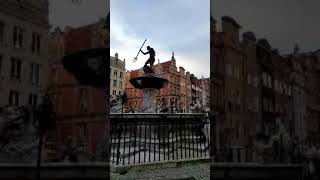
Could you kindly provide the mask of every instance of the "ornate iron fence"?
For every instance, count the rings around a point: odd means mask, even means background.
[[[111,156],[110,163],[118,165],[123,165],[165,161],[209,157],[209,140],[208,136],[209,122],[206,117],[206,114],[123,114],[111,114]]]

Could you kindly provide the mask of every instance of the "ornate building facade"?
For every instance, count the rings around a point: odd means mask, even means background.
[[[224,16],[222,19],[222,32],[216,32],[216,21],[211,18],[211,80],[211,101],[210,108],[215,117],[214,126],[214,142],[212,142],[218,150],[224,147],[235,149],[251,149],[259,136],[268,141],[280,134],[281,143],[283,137],[288,135],[292,140],[299,144],[307,143],[310,146],[318,146],[320,137],[319,124],[316,119],[319,119],[319,91],[319,70],[320,68],[319,51],[307,53],[298,53],[296,48],[293,54],[287,55],[280,55],[277,49],[273,49],[266,39],[256,39],[254,33],[250,32],[243,33],[241,43],[239,39],[239,32],[240,26],[233,18]],[[235,161],[240,161],[244,159],[239,156]]]
[[[46,90],[48,81],[48,46],[47,48],[49,31],[48,12],[48,6],[49,4],[47,0],[42,0],[40,1],[5,1],[1,2],[0,13],[0,106],[10,105],[21,106],[36,106],[41,100],[44,91]]]
[[[49,49],[50,55],[49,72],[51,92],[54,98],[55,111],[57,119],[57,129],[51,134],[55,139],[56,146],[63,145],[71,140],[76,146],[80,147],[89,152],[94,153],[97,146],[102,140],[106,126],[106,121],[105,117],[106,109],[105,93],[103,89],[100,89],[82,85],[78,83],[74,76],[65,70],[62,64],[61,60],[63,56],[83,49],[98,48],[105,47],[106,45],[107,34],[105,28],[105,19],[100,19],[98,22],[77,28],[67,27],[63,31],[57,28],[50,34]]]
[[[179,112],[183,112],[185,113],[189,112],[189,107],[192,102],[192,97],[198,95],[197,97],[201,98],[201,95],[199,93],[201,90],[201,85],[199,79],[197,86],[194,85],[194,96],[192,96],[192,88],[191,77],[190,73],[183,68],[184,67],[179,67],[179,72],[176,66],[176,60],[173,52],[171,60],[162,63],[154,64],[155,74],[158,76],[169,80],[168,86],[159,90],[156,99],[158,107],[165,106],[174,106]],[[128,94],[128,107],[137,109],[138,111],[141,106],[143,95],[142,91],[134,88],[128,81],[132,78],[143,75],[143,72],[140,68],[139,70],[129,71],[127,73],[127,81],[126,85],[127,89],[126,90]],[[196,90],[195,86],[197,87],[197,92]]]
[[[126,73],[125,64],[125,60],[120,60],[118,56],[118,53],[116,53],[114,57],[112,56],[110,56],[110,95],[114,96],[118,95],[122,95],[125,89],[126,85]]]

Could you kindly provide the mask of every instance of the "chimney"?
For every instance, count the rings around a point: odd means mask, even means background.
[[[216,21],[211,15],[210,19],[211,33],[215,33],[216,31]]]
[[[184,68],[180,66],[179,68],[179,72],[184,74],[185,73],[185,69]]]
[[[117,64],[118,62],[118,53],[115,53],[115,58]]]
[[[242,42],[246,44],[255,44],[256,42],[256,38],[253,32],[249,31],[242,34]]]

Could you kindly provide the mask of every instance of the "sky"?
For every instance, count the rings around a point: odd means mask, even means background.
[[[298,0],[225,0],[213,0],[212,7],[214,17],[217,21],[217,25],[221,25],[220,16],[227,15],[232,17],[242,26],[241,33],[248,31],[253,31],[257,38],[267,38],[272,48],[277,48],[281,54],[293,53],[294,44],[297,43],[299,47],[300,51],[313,51],[320,48],[320,38],[319,34],[320,30],[320,24],[318,20],[320,13],[319,9],[320,5],[320,0],[308,0],[306,1]]]
[[[126,59],[126,69],[131,70],[140,69],[143,65],[150,55],[139,54],[138,59],[134,64],[133,60],[145,39],[147,40],[142,50],[145,51],[147,46],[153,47],[156,52],[156,65],[159,59],[161,63],[170,60],[174,51],[177,67],[181,66],[198,77],[209,77],[210,71],[209,67],[210,59],[210,0],[159,0],[155,1],[145,0],[110,0],[110,7],[111,15],[110,18],[110,51],[111,55],[118,53],[120,59]]]
[[[95,22],[97,22],[101,18],[106,17],[109,11],[109,4],[108,0],[82,0],[82,4],[76,4],[72,3],[72,0],[49,0],[49,21],[52,26],[52,29],[59,26],[63,29],[67,25],[74,27],[77,27]]]

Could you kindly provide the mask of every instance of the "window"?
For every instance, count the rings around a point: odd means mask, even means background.
[[[40,68],[40,65],[35,63],[31,63],[30,66],[30,80],[32,84],[39,84],[39,76],[40,70],[39,72]]]
[[[60,98],[59,94],[53,94],[53,98],[52,96],[53,100],[52,98],[54,112],[59,113],[60,111],[60,110],[59,106],[60,108],[59,103]]]
[[[122,92],[121,91],[117,92],[120,94],[118,95],[122,95]]]
[[[268,75],[268,87],[271,88],[272,88],[272,79],[271,75]]]
[[[282,93],[283,93],[283,82],[280,81],[279,84],[279,92]]]
[[[116,90],[113,90],[113,93],[111,94],[116,95]]]
[[[87,89],[83,88],[80,88],[79,91],[79,111],[82,112],[87,112],[88,108],[87,97],[88,99],[88,93]]]
[[[50,79],[50,83],[56,84],[57,82],[58,84],[58,72],[57,68],[54,68],[50,71],[52,71],[50,77],[49,75]]]
[[[169,94],[173,94],[173,89],[170,85],[169,88]]]
[[[122,89],[122,83],[123,82],[119,81],[119,88]]]
[[[255,100],[254,104],[254,108],[255,112],[259,112],[259,98],[256,97]]]
[[[267,80],[268,82],[267,78],[267,74],[264,72],[263,72],[262,76],[263,80],[262,78],[263,82],[263,86],[267,86]]]
[[[124,77],[123,76],[123,72],[120,72],[120,78]]]
[[[114,70],[114,77],[117,77],[117,70]]]
[[[269,112],[273,112],[273,108],[274,109],[272,101],[269,100]]]
[[[232,75],[232,69],[230,64],[226,64],[226,71],[227,75],[233,76]]]
[[[255,76],[254,79],[254,86],[257,87],[259,86],[259,80],[257,76]]]
[[[12,89],[9,93],[9,105],[12,106],[19,106],[20,95],[18,91],[13,91]]]
[[[264,111],[268,111],[268,101],[265,97],[263,100],[263,109]]]
[[[284,94],[287,95],[288,93],[287,87],[287,83],[284,83]]]
[[[292,86],[290,84],[288,91],[288,95],[291,96],[291,94]],[[1,69],[0,72],[1,74]],[[0,65],[0,67],[1,67],[1,66]]]
[[[83,123],[79,125],[79,136],[82,137],[82,138],[87,136],[87,127],[85,123]]]
[[[5,24],[2,22],[0,22],[0,43],[1,45],[4,41],[4,37],[6,36],[4,34],[5,30],[4,32]]]
[[[15,48],[19,48],[23,47],[23,28],[16,26],[14,27],[13,36],[13,44]]]
[[[113,80],[113,87],[117,87],[117,80]]]
[[[31,94],[33,93],[29,94],[28,103],[28,105],[33,106],[31,107],[36,107],[38,99],[38,95],[36,94]]]
[[[0,55],[0,76],[2,72],[2,71],[3,59],[2,61],[3,57],[4,56]]]
[[[240,79],[240,72],[238,68],[236,66],[234,70],[235,72],[235,77],[238,79]]]
[[[251,75],[249,73],[247,77],[248,84],[251,84]]]
[[[21,75],[21,60],[17,58],[11,58],[11,77],[14,78],[20,79]]]
[[[274,90],[277,91],[278,91],[278,80],[276,78],[274,81]]]
[[[229,100],[228,103],[228,107],[229,111],[232,111],[232,102],[231,101],[233,100]]]
[[[41,43],[40,45],[41,41],[41,37],[39,33],[34,32],[33,34],[32,32],[32,42],[31,49],[33,53],[40,53],[40,49]]]

